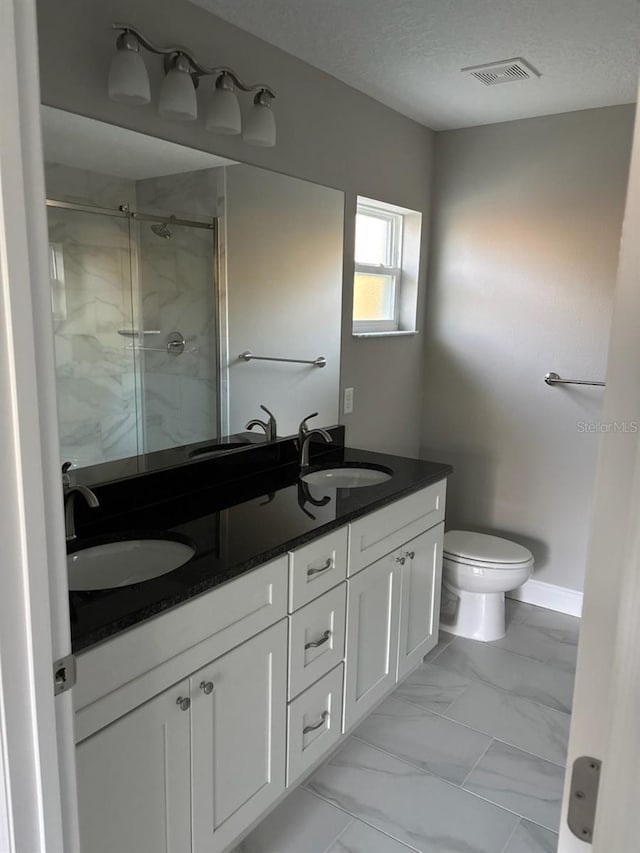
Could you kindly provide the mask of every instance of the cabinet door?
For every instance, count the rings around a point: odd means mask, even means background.
[[[408,542],[400,550],[404,563],[401,567],[401,593],[398,668],[398,679],[401,679],[422,662],[423,657],[437,644],[439,620],[444,523],[440,523],[431,529]]]
[[[347,629],[344,704],[344,731],[348,730],[374,706],[395,685],[397,666],[400,583],[399,553],[395,552],[379,560],[348,581],[347,606]]]
[[[86,853],[191,853],[191,824],[189,683],[187,679],[132,711],[78,744],[76,754],[81,850]],[[187,701],[177,704],[179,698]]]
[[[193,853],[217,853],[224,849],[284,791],[285,778],[287,622],[283,620],[200,670],[191,676],[192,726]]]

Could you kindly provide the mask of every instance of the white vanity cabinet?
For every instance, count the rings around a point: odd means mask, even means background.
[[[403,678],[416,667],[436,643],[438,634],[446,481],[443,480],[350,524],[344,711],[344,732],[349,731]]]
[[[445,486],[444,480],[360,518],[223,585],[109,639],[78,657],[78,682],[74,688],[81,853],[227,853],[284,795],[318,765],[351,729],[416,666],[437,641],[440,594]]]
[[[77,745],[76,756],[81,853],[191,853],[191,822],[189,680],[185,679],[89,737]]]
[[[287,623],[285,619],[197,671],[190,676],[77,745],[77,760],[81,845],[84,853],[220,853],[282,794],[285,788]]]
[[[282,794],[285,787],[286,703],[286,668],[287,626],[284,620],[191,675],[191,739],[193,838],[193,853],[220,853]]]
[[[396,682],[400,601],[400,566],[397,561],[398,555],[394,553],[380,559],[351,579],[348,584],[347,639],[346,649],[344,719],[343,730],[347,731],[377,704],[392,689]]]

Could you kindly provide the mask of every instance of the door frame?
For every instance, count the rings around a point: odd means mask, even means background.
[[[637,792],[640,785],[640,669],[640,623],[636,615],[640,612],[640,413],[640,338],[636,326],[640,313],[640,111],[637,110],[612,321],[602,424],[627,423],[629,432],[615,429],[601,433],[588,555],[574,697],[558,853],[625,853],[639,848],[636,815]],[[584,754],[603,760],[592,848],[568,830],[567,817],[573,761]]]
[[[70,653],[69,619],[52,332],[50,316],[44,177],[40,122],[40,94],[35,0],[5,0],[0,5],[0,106],[3,118],[0,124],[0,411],[0,475],[4,497],[0,520],[3,584],[0,606],[0,831],[3,851],[36,853],[79,852],[71,693],[53,697],[53,661]]]

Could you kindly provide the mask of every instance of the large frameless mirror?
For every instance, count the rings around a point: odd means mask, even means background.
[[[341,192],[43,106],[43,127],[48,216],[51,300],[54,331],[61,457],[80,469],[110,463],[110,469],[94,469],[108,478],[190,460],[208,443],[214,452],[241,447],[255,439],[245,430],[246,423],[260,414],[259,404],[266,404],[276,417],[280,436],[294,433],[301,418],[315,410],[324,424],[338,421],[338,405],[344,197]]]

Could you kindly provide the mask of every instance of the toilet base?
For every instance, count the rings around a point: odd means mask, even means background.
[[[455,589],[444,581],[440,625],[441,630],[459,636],[485,642],[501,639],[506,634],[505,609],[505,592],[479,593]]]

